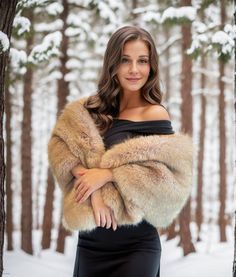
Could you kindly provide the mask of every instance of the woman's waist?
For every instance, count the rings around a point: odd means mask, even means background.
[[[84,241],[84,242],[89,241],[93,242],[98,241],[96,242],[110,243],[108,242],[116,243],[120,243],[131,242],[140,241],[140,239],[148,240],[149,239],[155,238],[159,236],[156,228],[147,222],[146,221],[142,221],[142,222],[136,225],[126,225],[118,226],[115,232],[112,228],[106,229],[106,227],[98,227],[92,231],[90,232],[80,232],[79,234],[79,238],[81,242]]]

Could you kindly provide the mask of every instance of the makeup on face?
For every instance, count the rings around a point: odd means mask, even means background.
[[[150,70],[149,54],[149,50],[146,44],[141,40],[131,41],[127,42],[124,46],[123,53],[119,67],[118,66],[117,76],[122,87],[124,91],[140,91],[141,87],[145,84],[148,78]]]

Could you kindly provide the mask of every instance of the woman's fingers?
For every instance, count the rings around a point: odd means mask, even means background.
[[[100,226],[103,227],[106,225],[106,217],[104,212],[103,211],[100,215],[100,222],[101,222]]]
[[[95,221],[97,226],[100,227],[100,213],[101,212],[97,211],[93,214],[95,214]]]
[[[112,228],[115,231],[117,228],[117,222],[115,218],[114,213],[111,208],[107,208],[107,210],[106,211],[102,210],[98,210],[94,212],[95,220],[97,226],[100,227],[106,227],[106,229]]]
[[[76,201],[79,202],[80,202],[80,201],[84,196],[88,189],[86,188],[88,187],[82,187],[80,191],[79,189],[79,192],[76,193],[77,197],[76,195]]]
[[[92,191],[89,189],[86,191],[85,192],[82,197],[78,200],[79,203],[83,203],[86,199],[87,200],[90,195],[91,195]]]
[[[106,229],[109,229],[111,227],[112,221],[110,211],[108,210],[106,214]]]
[[[111,210],[111,214],[112,224],[113,231],[115,231],[117,228],[117,222],[115,218],[113,210]]]

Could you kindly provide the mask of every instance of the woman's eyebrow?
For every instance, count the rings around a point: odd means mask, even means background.
[[[138,57],[150,57],[147,55],[141,55]],[[125,54],[123,54],[123,56],[130,57],[129,55]]]

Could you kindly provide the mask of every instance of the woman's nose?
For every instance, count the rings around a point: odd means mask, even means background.
[[[133,73],[137,72],[138,70],[137,63],[136,62],[132,62],[130,65],[129,71]]]

